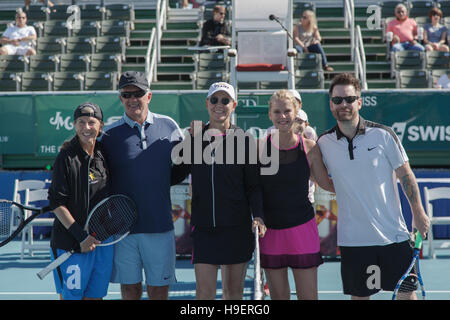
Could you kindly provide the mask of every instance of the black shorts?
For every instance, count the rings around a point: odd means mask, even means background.
[[[254,235],[251,228],[251,224],[244,226],[223,227],[209,228],[201,228],[195,227],[191,235],[193,239],[193,249],[192,264],[201,263],[217,265],[235,264],[247,262],[251,260],[255,246]]]
[[[340,247],[341,253],[341,274],[343,285],[344,294],[362,297],[366,297],[374,294],[378,292],[382,289],[386,291],[393,291],[397,282],[406,271],[412,261],[413,253],[413,249],[409,241],[401,242],[383,246],[350,247]]]

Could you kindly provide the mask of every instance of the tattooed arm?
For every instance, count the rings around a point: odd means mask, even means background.
[[[397,176],[400,181],[403,190],[409,202],[411,209],[413,217],[413,224],[421,234],[424,239],[430,226],[430,222],[428,217],[422,205],[420,194],[417,182],[414,174],[408,162],[403,165],[395,170]]]

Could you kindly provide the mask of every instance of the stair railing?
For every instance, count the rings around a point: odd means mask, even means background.
[[[152,81],[156,81],[157,79],[157,58],[156,29],[154,26],[152,29],[150,38],[146,53],[145,66],[145,73],[150,85]]]

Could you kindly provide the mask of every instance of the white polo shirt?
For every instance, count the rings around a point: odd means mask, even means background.
[[[20,28],[15,25],[11,25],[13,26],[8,26],[8,27],[2,35],[2,36],[12,40],[19,39],[31,36],[32,35],[36,35],[36,32],[33,26],[25,26],[21,28]],[[32,46],[32,41],[20,41],[19,46]]]
[[[407,162],[408,158],[400,141],[392,129],[386,126],[368,121],[360,117],[357,135],[349,141],[336,126],[320,136],[318,142],[323,158],[324,163],[334,183],[338,208],[337,238],[339,246],[366,246],[385,245],[404,241],[409,239],[409,234],[402,213],[396,180],[395,170]]]

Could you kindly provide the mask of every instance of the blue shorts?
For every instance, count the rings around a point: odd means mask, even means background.
[[[97,247],[94,251],[86,253],[75,253],[69,257],[70,258],[53,271],[55,285],[57,293],[62,295],[63,299],[68,300],[80,300],[84,297],[91,298],[102,298],[106,296],[111,275],[114,249],[113,251],[113,246],[106,246],[102,247]],[[57,257],[66,252],[65,250],[57,249]],[[55,258],[52,249],[50,249],[52,262]]]
[[[111,282],[123,284],[134,284],[143,282],[143,275],[142,270],[144,270],[146,282],[146,285],[153,286],[165,286],[176,283],[175,271],[176,253],[174,230],[162,233],[142,233],[129,235],[121,241],[115,244],[114,249],[114,261]]]

